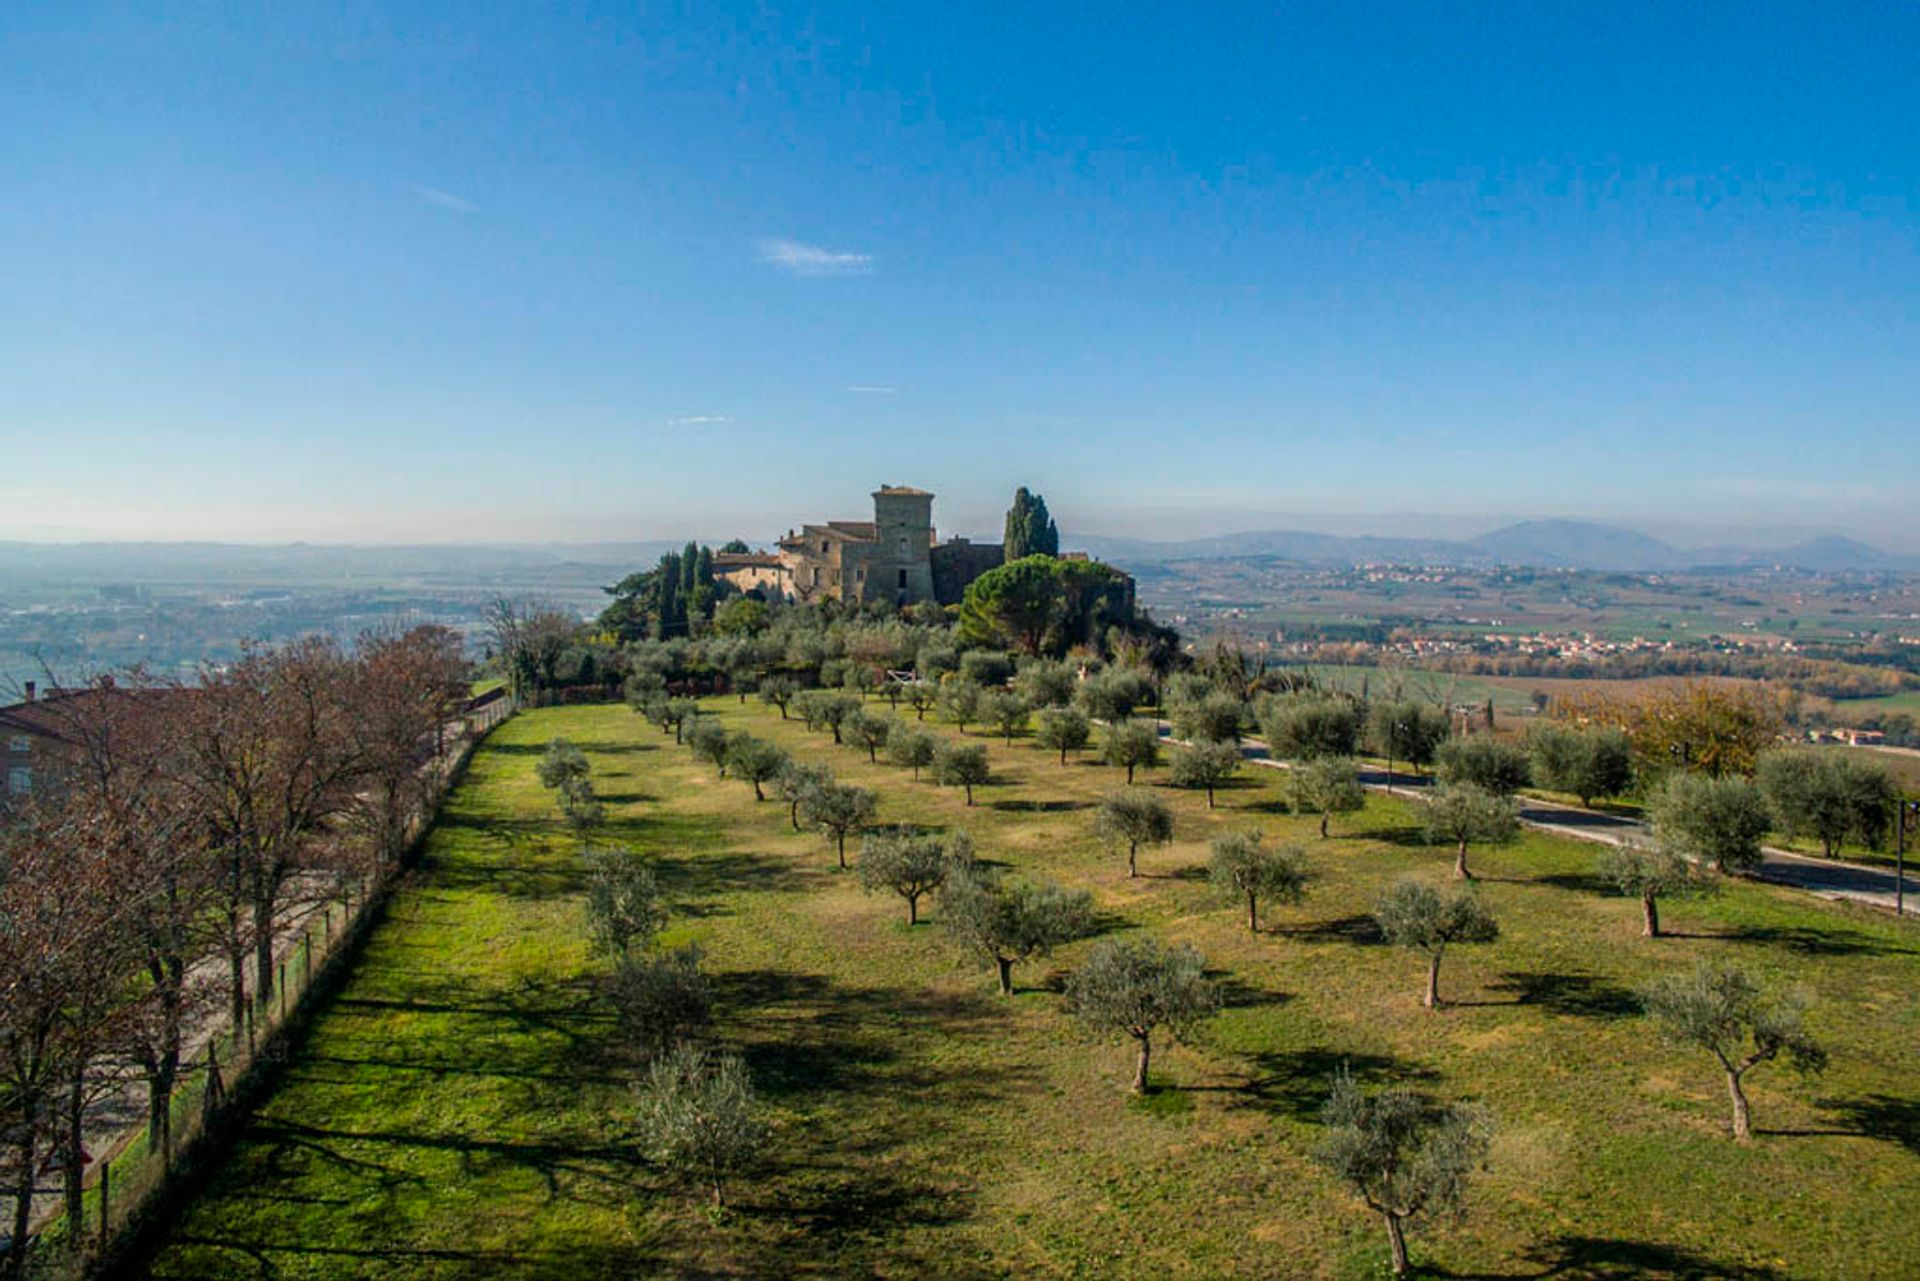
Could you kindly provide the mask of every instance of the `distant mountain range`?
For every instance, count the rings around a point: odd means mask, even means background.
[[[1098,537],[1071,540],[1075,546],[1123,567],[1160,565],[1183,560],[1269,558],[1322,566],[1379,563],[1447,564],[1465,567],[1516,566],[1619,572],[1655,572],[1717,568],[1756,568],[1776,565],[1818,572],[1920,571],[1920,556],[1900,556],[1846,537],[1822,537],[1782,547],[1715,546],[1684,549],[1628,527],[1573,520],[1539,520],[1517,523],[1468,540],[1334,535],[1301,531],[1262,531],[1170,542]]]
[[[169,543],[151,542],[50,544],[0,541],[0,586],[87,586],[110,583],[413,587],[516,590],[547,588],[595,589],[631,571],[648,567],[679,542],[651,540],[621,543],[486,545],[381,545]],[[1829,536],[1774,548],[1724,545],[1684,549],[1628,527],[1575,520],[1535,520],[1513,524],[1470,539],[1338,535],[1303,531],[1259,531],[1180,541],[1156,541],[1111,537],[1070,538],[1067,544],[1124,567],[1145,569],[1189,560],[1265,558],[1325,567],[1382,562],[1486,567],[1500,565],[1624,572],[1655,572],[1699,568],[1749,568],[1779,565],[1822,572],[1920,570],[1920,556],[1900,556],[1848,538]]]

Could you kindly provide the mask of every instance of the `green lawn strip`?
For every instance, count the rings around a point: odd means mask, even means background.
[[[655,1270],[733,1274],[1359,1275],[1385,1256],[1377,1224],[1309,1161],[1328,1077],[1343,1061],[1368,1083],[1397,1082],[1490,1105],[1503,1128],[1463,1224],[1416,1229],[1415,1256],[1456,1271],[1536,1267],[1823,1271],[1839,1256],[1864,1274],[1908,1272],[1920,1257],[1920,1225],[1881,1214],[1885,1191],[1920,1181],[1915,931],[1864,912],[1750,884],[1664,912],[1680,939],[1640,940],[1637,908],[1592,882],[1596,847],[1538,834],[1474,856],[1504,938],[1448,957],[1442,990],[1461,1004],[1432,1015],[1418,1006],[1421,960],[1376,943],[1366,911],[1395,875],[1444,876],[1449,852],[1424,844],[1411,803],[1376,794],[1322,843],[1311,820],[1282,813],[1277,774],[1250,769],[1209,813],[1200,794],[1163,789],[1179,816],[1175,844],[1142,853],[1139,881],[1091,837],[1091,807],[1120,772],[983,735],[998,775],[975,805],[755,705],[709,699],[708,711],[881,792],[881,821],[965,827],[989,859],[1090,889],[1111,924],[1199,945],[1229,990],[1226,1010],[1188,1047],[1156,1047],[1155,1080],[1169,1087],[1142,1105],[1124,1095],[1129,1050],[1083,1037],[1052,990],[1086,944],[1020,970],[1011,1002],[947,948],[935,922],[909,931],[899,899],[865,896],[816,834],[789,832],[785,807],[711,771],[623,707],[555,709],[516,716],[485,747],[359,968],[235,1153],[157,1262],[159,1276],[258,1275],[263,1257],[282,1275],[618,1275]],[[539,749],[558,734],[585,747],[613,820],[601,837],[656,855],[683,909],[669,941],[698,941],[722,996],[721,1037],[744,1052],[777,1122],[772,1162],[721,1221],[629,1159],[621,1137],[631,1078],[583,946],[574,843],[531,774]],[[1758,1128],[1770,1132],[1746,1150],[1725,1139],[1724,1091],[1706,1056],[1663,1046],[1633,1011],[1632,991],[1652,975],[1704,956],[1732,957],[1818,994],[1811,1025],[1834,1045],[1834,1067],[1812,1083],[1770,1067],[1751,1077]],[[1270,909],[1259,937],[1197,877],[1210,835],[1242,824],[1306,845],[1322,874],[1303,906]]]

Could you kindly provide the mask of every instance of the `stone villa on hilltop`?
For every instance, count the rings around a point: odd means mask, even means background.
[[[977,544],[960,537],[937,544],[931,514],[933,493],[911,487],[884,485],[873,493],[874,517],[871,521],[835,521],[806,525],[779,540],[777,553],[719,553],[714,556],[714,574],[743,591],[756,591],[769,598],[805,602],[830,599],[863,604],[887,600],[902,604],[931,600],[943,604],[958,603],[968,583],[1004,561],[1002,544]]]

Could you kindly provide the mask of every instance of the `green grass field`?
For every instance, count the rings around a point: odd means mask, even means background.
[[[1198,793],[1175,792],[1177,843],[1143,854],[1139,881],[1090,837],[1091,806],[1116,772],[989,739],[999,777],[974,806],[756,707],[721,701],[710,710],[881,792],[882,821],[966,827],[986,857],[1093,889],[1110,927],[1199,945],[1227,989],[1226,1009],[1190,1045],[1156,1052],[1158,1092],[1141,1102],[1125,1095],[1130,1049],[1086,1038],[1064,1012],[1057,985],[1086,943],[1019,972],[1015,999],[956,958],[934,922],[909,930],[899,899],[866,897],[817,835],[790,832],[785,808],[711,772],[623,707],[556,709],[517,715],[483,748],[348,984],[296,1051],[280,1087],[150,1264],[158,1277],[985,1276],[1372,1276],[1386,1258],[1378,1222],[1313,1164],[1318,1111],[1334,1069],[1488,1105],[1502,1127],[1462,1223],[1416,1227],[1414,1257],[1447,1276],[1893,1276],[1920,1273],[1920,1220],[1906,1210],[1920,1181],[1920,929],[1753,884],[1665,911],[1675,939],[1640,939],[1637,905],[1601,893],[1590,876],[1595,848],[1539,836],[1475,857],[1504,937],[1448,957],[1443,1012],[1420,1008],[1421,960],[1378,944],[1366,912],[1382,886],[1407,871],[1442,878],[1450,858],[1419,841],[1406,806],[1377,796],[1321,843],[1310,820],[1281,813],[1273,773],[1258,770],[1208,810]],[[776,1123],[768,1164],[719,1217],[631,1156],[632,1076],[585,945],[575,849],[532,773],[542,745],[559,734],[586,748],[612,819],[604,836],[655,856],[680,908],[667,942],[698,941],[721,996],[720,1038],[745,1054]],[[1704,957],[1733,958],[1815,994],[1811,1025],[1833,1048],[1831,1069],[1809,1081],[1774,1066],[1750,1077],[1760,1137],[1747,1148],[1728,1139],[1724,1088],[1708,1056],[1664,1045],[1635,1011],[1634,990],[1649,977]],[[1304,905],[1276,910],[1260,936],[1198,876],[1210,835],[1239,824],[1308,844],[1321,875]]]

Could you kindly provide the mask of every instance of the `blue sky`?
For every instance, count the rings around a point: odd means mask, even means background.
[[[1909,5],[1561,4],[817,6],[430,3],[233,6],[12,2],[0,25],[0,536],[565,540],[771,532],[803,517],[857,514],[879,481],[936,488],[943,527],[990,530],[1016,483],[1040,487],[1070,530],[1169,536],[1264,526],[1476,528],[1517,514],[1611,517],[1667,530],[1833,528],[1920,550],[1920,196],[1920,11]]]

